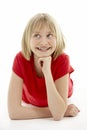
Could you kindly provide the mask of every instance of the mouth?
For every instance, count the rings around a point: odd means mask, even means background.
[[[51,47],[36,47],[36,49],[42,52],[45,52],[51,49]]]

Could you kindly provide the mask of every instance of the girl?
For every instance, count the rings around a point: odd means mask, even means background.
[[[14,59],[12,70],[11,80],[10,80],[8,96],[8,109],[9,117],[12,119],[19,119],[19,120],[23,119],[44,118],[53,117],[55,121],[56,120],[61,120],[65,115],[65,117],[72,116],[72,117],[77,115],[79,111],[79,109],[73,104],[68,105],[67,100],[67,98],[71,97],[73,90],[73,82],[71,78],[70,79],[70,75],[74,70],[70,64],[68,55],[64,53],[65,44],[64,40],[63,35],[59,27],[60,26],[57,26],[55,22],[51,16],[47,14],[42,13],[36,15],[30,20],[25,29],[22,40],[22,51],[18,52]],[[32,105],[27,105],[27,104],[31,104]],[[23,105],[26,104],[25,106]]]

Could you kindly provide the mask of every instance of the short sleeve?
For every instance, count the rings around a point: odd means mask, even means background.
[[[15,72],[19,77],[23,78],[22,73],[22,64],[21,53],[17,53],[15,57],[14,58],[12,69],[14,73]]]
[[[68,55],[64,54],[60,55],[55,61],[55,65],[53,74],[54,76],[54,80],[55,80],[62,77],[63,76],[68,73],[69,73],[69,74],[73,72],[74,70],[70,64],[70,60]]]

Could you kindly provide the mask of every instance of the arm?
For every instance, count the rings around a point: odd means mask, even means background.
[[[59,120],[63,117],[64,117],[65,112],[67,108],[67,103],[68,87],[68,82],[69,74],[67,74],[62,77],[54,82],[53,79],[50,67],[51,63],[51,57],[44,57],[46,58],[41,58],[40,57],[39,62],[42,61],[43,61],[43,63],[42,70],[45,78],[47,93],[48,102],[48,106],[52,115],[54,119],[55,120]]]
[[[8,97],[8,109],[9,117],[12,119],[20,119],[18,120],[26,119],[41,118],[43,118],[52,117],[52,116],[48,108],[46,107],[41,107],[43,108],[39,107],[25,107],[21,105],[22,95],[22,90],[23,80],[13,72],[11,78],[9,86]]]
[[[14,73],[12,73],[11,79],[9,87],[8,96],[8,111],[10,119],[14,119],[18,120],[27,119],[44,118],[52,117],[52,115],[48,107],[25,107],[21,105],[22,91],[22,86],[23,82],[21,78],[19,77]],[[78,111],[79,111],[77,107],[72,104],[68,106],[67,110],[64,115],[65,116],[73,116],[77,115]],[[57,81],[54,83],[57,84]],[[54,94],[52,93],[53,94],[49,96],[51,96]],[[50,108],[53,109],[55,108]],[[50,101],[49,102],[50,104]]]
[[[52,75],[53,74],[49,73],[45,76],[47,90],[48,100],[48,105],[51,112],[54,118],[54,120],[59,120],[63,117],[65,112],[67,108],[67,94],[68,90],[67,92],[68,84],[68,74],[67,74],[61,78],[55,81],[55,84],[52,77]]]

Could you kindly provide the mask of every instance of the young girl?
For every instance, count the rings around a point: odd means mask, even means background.
[[[77,115],[79,111],[79,109],[73,104],[68,105],[67,99],[72,96],[73,90],[73,82],[71,78],[70,79],[70,75],[74,70],[70,64],[69,57],[68,55],[64,53],[65,44],[64,40],[63,35],[59,27],[59,26],[56,25],[55,21],[50,15],[43,13],[35,15],[31,20],[30,20],[25,29],[22,40],[22,51],[18,52],[14,59],[12,70],[12,73],[9,87],[8,98],[8,109],[9,117],[12,119],[19,119],[19,120],[23,119],[44,118],[53,117],[55,121],[56,120],[60,120],[61,119],[65,116],[65,117],[72,116],[72,117]],[[26,104],[25,106],[22,104]]]

